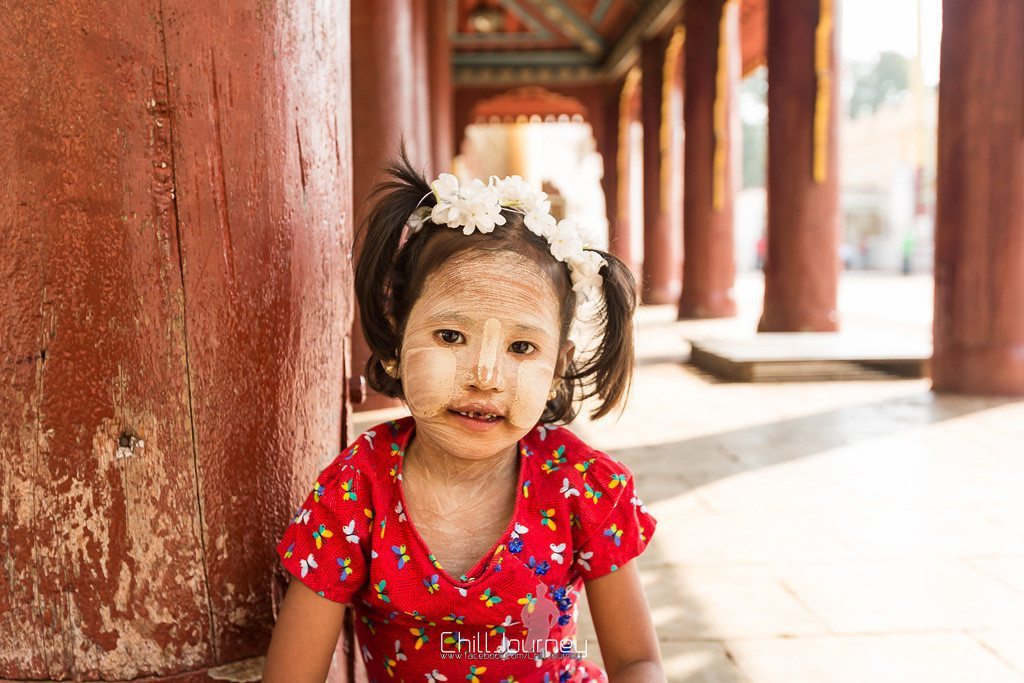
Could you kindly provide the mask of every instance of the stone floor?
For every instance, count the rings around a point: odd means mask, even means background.
[[[932,394],[928,379],[745,385],[721,382],[687,367],[688,338],[701,335],[750,334],[756,327],[763,285],[759,274],[746,274],[736,281],[740,315],[730,320],[675,322],[673,307],[645,307],[638,315],[640,361],[629,404],[622,414],[594,422],[579,418],[571,427],[592,444],[624,461],[636,473],[638,490],[660,525],[640,564],[670,681],[755,683],[854,682],[1024,681],[1024,400]],[[847,273],[841,282],[840,299],[843,329],[880,335],[930,336],[931,278]],[[597,641],[587,618],[580,625],[594,659]]]

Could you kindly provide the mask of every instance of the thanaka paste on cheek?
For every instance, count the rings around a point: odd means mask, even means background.
[[[510,391],[511,397],[510,409],[508,415],[509,421],[517,427],[528,429],[538,422],[546,404],[548,389],[554,376],[554,368],[552,364],[543,361],[523,360],[519,365],[516,375],[516,380],[514,389]]]
[[[434,417],[444,410],[454,398],[456,382],[457,362],[455,351],[443,348],[410,348],[403,355],[403,370],[402,374],[406,401],[414,417]]]

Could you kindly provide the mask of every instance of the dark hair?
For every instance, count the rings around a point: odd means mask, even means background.
[[[468,236],[457,230],[438,230],[428,219],[423,228],[402,241],[407,221],[418,205],[432,207],[437,201],[423,175],[412,168],[403,145],[398,159],[385,168],[388,177],[376,186],[369,198],[374,205],[359,229],[362,245],[355,269],[355,289],[363,332],[371,352],[364,372],[370,387],[389,397],[403,397],[401,382],[385,373],[380,361],[398,358],[407,318],[427,276],[442,264],[462,252],[488,252],[509,251],[532,258],[550,277],[562,302],[560,314],[560,342],[566,342],[576,307],[576,294],[572,289],[568,266],[552,257],[546,240],[525,228],[522,213],[502,210],[506,222],[487,234],[476,232]],[[591,322],[601,331],[599,342],[580,359],[562,368],[556,398],[548,400],[540,421],[547,423],[567,423],[575,417],[583,400],[597,395],[602,403],[590,414],[597,419],[625,401],[631,383],[634,364],[633,317],[636,305],[636,285],[634,277],[618,257],[595,249],[608,263],[600,270],[603,280],[603,301]]]

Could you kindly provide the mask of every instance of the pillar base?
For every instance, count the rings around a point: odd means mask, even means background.
[[[777,313],[763,312],[758,324],[757,332],[837,332],[840,328],[838,311],[834,310],[809,312],[805,311],[781,311]]]
[[[932,364],[933,381],[932,385],[933,391],[989,395],[1024,396],[1024,341],[1013,343],[975,347],[952,346],[935,353]]]
[[[657,305],[674,304],[679,301],[680,293],[680,286],[667,285],[663,286],[643,289],[641,300],[644,305]]]
[[[737,311],[736,303],[730,291],[721,291],[717,292],[706,292],[689,295],[685,294],[679,302],[677,320],[734,317]]]

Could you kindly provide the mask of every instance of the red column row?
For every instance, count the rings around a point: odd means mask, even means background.
[[[644,303],[677,302],[680,319],[731,316],[737,311],[732,292],[735,277],[733,225],[741,156],[736,97],[741,65],[739,22],[740,3],[736,0],[693,0],[686,5],[683,25],[672,35],[647,41],[641,52],[644,153],[643,261],[639,269]],[[769,237],[764,315],[759,330],[836,330],[837,250],[839,235],[836,131],[835,12],[832,0],[795,0],[769,3],[768,61],[770,66],[769,187]],[[618,223],[628,228],[634,221],[619,192]],[[618,241],[629,242],[629,236],[619,229]],[[685,120],[686,143],[680,128]],[[630,171],[619,168],[618,177]]]
[[[936,390],[1024,394],[1024,220],[1024,30],[1024,6],[1017,0],[945,0],[939,116],[933,375]],[[638,268],[646,304],[670,301],[680,272],[679,318],[734,315],[733,203],[739,142],[735,124],[735,94],[738,76],[737,0],[689,0],[685,7],[685,110],[686,142],[664,124],[671,107],[665,90],[677,87],[664,69],[669,50],[666,37],[653,39],[644,44],[640,58],[643,141],[643,259]],[[837,288],[841,268],[837,127],[839,104],[836,37],[839,0],[771,0],[767,3],[768,127],[768,214],[764,304],[758,331],[829,331],[838,329]],[[613,246],[622,256],[632,257],[630,230],[641,222],[621,184],[637,182],[620,133],[620,160],[610,178],[619,182]],[[682,226],[667,210],[666,201],[684,207]],[[685,146],[685,167],[681,175],[672,158]],[[682,233],[686,266],[682,266],[675,239]],[[619,120],[630,114],[624,99]]]

